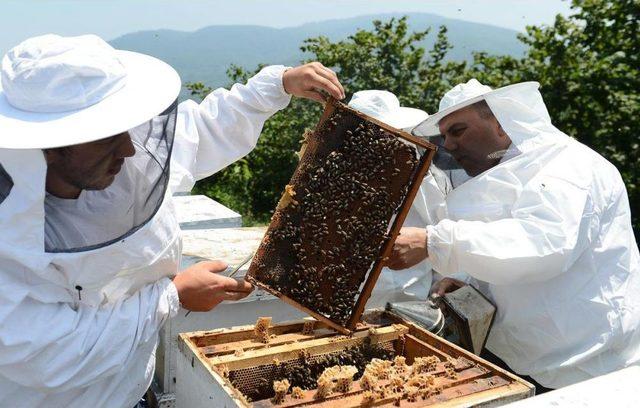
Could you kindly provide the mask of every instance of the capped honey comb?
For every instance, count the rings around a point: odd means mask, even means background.
[[[314,130],[305,133],[300,161],[275,211],[264,238],[249,269],[247,279],[345,333],[353,330],[361,314],[382,266],[383,258],[390,249],[435,151],[432,145],[374,120],[336,101],[327,104],[323,117]],[[426,148],[428,153],[419,158],[416,146]]]

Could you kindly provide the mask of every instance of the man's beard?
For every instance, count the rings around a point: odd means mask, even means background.
[[[100,164],[99,164],[94,167],[89,169],[82,169],[66,168],[64,169],[66,177],[65,178],[67,183],[81,190],[97,191],[106,189],[113,183],[115,176],[112,178],[108,176],[106,170],[102,170]],[[102,175],[101,177],[97,175]]]

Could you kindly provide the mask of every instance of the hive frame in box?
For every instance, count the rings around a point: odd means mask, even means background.
[[[401,130],[396,129],[365,114],[355,110],[334,99],[329,99],[316,129],[321,127],[337,109],[344,110],[378,126],[384,130],[413,144],[425,150],[414,173],[406,195],[398,212],[394,217],[388,233],[389,238],[383,245],[373,265],[367,273],[360,293],[349,318],[344,326],[309,308],[254,277],[251,271],[245,277],[249,282],[273,294],[289,304],[307,313],[343,334],[350,334],[356,327],[363,313],[364,309],[383,267],[383,260],[389,256],[395,241],[410,209],[412,203],[428,170],[437,149],[435,145]]]
[[[409,363],[416,357],[435,356],[441,361],[433,374],[444,384],[444,390],[432,398],[413,403],[403,400],[401,405],[407,408],[429,406],[449,407],[464,406],[495,406],[532,396],[535,389],[530,383],[417,326],[394,315],[383,311],[368,311],[364,316],[368,326],[359,328],[351,337],[339,335],[322,322],[315,322],[314,334],[303,334],[304,321],[286,322],[272,326],[271,330],[275,337],[268,346],[255,339],[252,325],[206,332],[182,333],[180,337],[179,378],[177,402],[194,408],[209,407],[248,407],[237,390],[231,384],[231,374],[228,379],[221,372],[221,366],[232,374],[241,372],[243,376],[252,375],[257,378],[268,378],[267,374],[254,370],[265,370],[276,358],[281,364],[296,363],[291,358],[303,351],[311,358],[342,350],[351,345],[360,344],[367,339],[374,344],[391,345],[397,354],[404,355]],[[283,404],[275,405],[285,407],[314,406],[347,408],[359,406],[362,395],[359,384],[353,383],[353,389],[345,393],[335,393],[321,400],[312,400],[313,390],[303,392],[306,399],[295,401],[288,396]],[[455,370],[460,375],[455,379],[446,379],[442,372],[450,358],[455,360]],[[261,399],[250,405],[256,408],[263,408],[275,406],[267,399]],[[378,400],[375,405],[392,406],[392,400]],[[237,350],[244,350],[241,354],[233,353]]]

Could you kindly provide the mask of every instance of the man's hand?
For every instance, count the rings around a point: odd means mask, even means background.
[[[200,262],[186,269],[177,275],[173,280],[174,285],[176,286],[180,302],[185,309],[193,311],[209,311],[221,302],[225,300],[238,300],[243,298],[250,294],[253,289],[252,285],[247,282],[242,280],[237,280],[217,274],[223,272],[227,267],[226,263],[219,261],[207,261],[205,262]]]
[[[286,92],[295,96],[314,100],[323,103],[326,99],[320,91],[325,91],[336,99],[341,100],[345,98],[345,92],[336,75],[331,69],[324,67],[320,62],[312,62],[304,65],[289,69],[283,73],[283,85]]]
[[[464,282],[456,279],[445,277],[432,285],[430,292],[431,295],[439,296],[443,296],[447,293],[452,292],[462,287],[468,285]]]
[[[411,227],[403,227],[394,244],[392,252],[385,265],[391,269],[398,270],[410,268],[427,258],[427,240],[426,229]]]

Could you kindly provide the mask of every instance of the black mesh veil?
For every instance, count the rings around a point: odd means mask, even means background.
[[[75,252],[96,249],[123,239],[132,234],[143,226],[156,214],[164,199],[170,176],[170,160],[174,140],[177,112],[177,100],[159,115],[128,131],[135,150],[134,156],[126,158],[124,164],[111,185],[103,190],[84,190],[76,200],[64,200],[47,194],[45,201],[45,248],[47,252]]]
[[[422,138],[437,146],[438,148],[434,157],[431,164],[442,170],[460,170],[462,169],[461,165],[457,162],[447,149],[444,148],[444,136],[440,135],[435,136],[425,137],[412,131],[411,133],[415,136]],[[421,155],[424,153],[424,149],[419,148],[419,152]]]
[[[12,179],[0,163],[0,204],[7,198],[13,186],[13,182]]]

